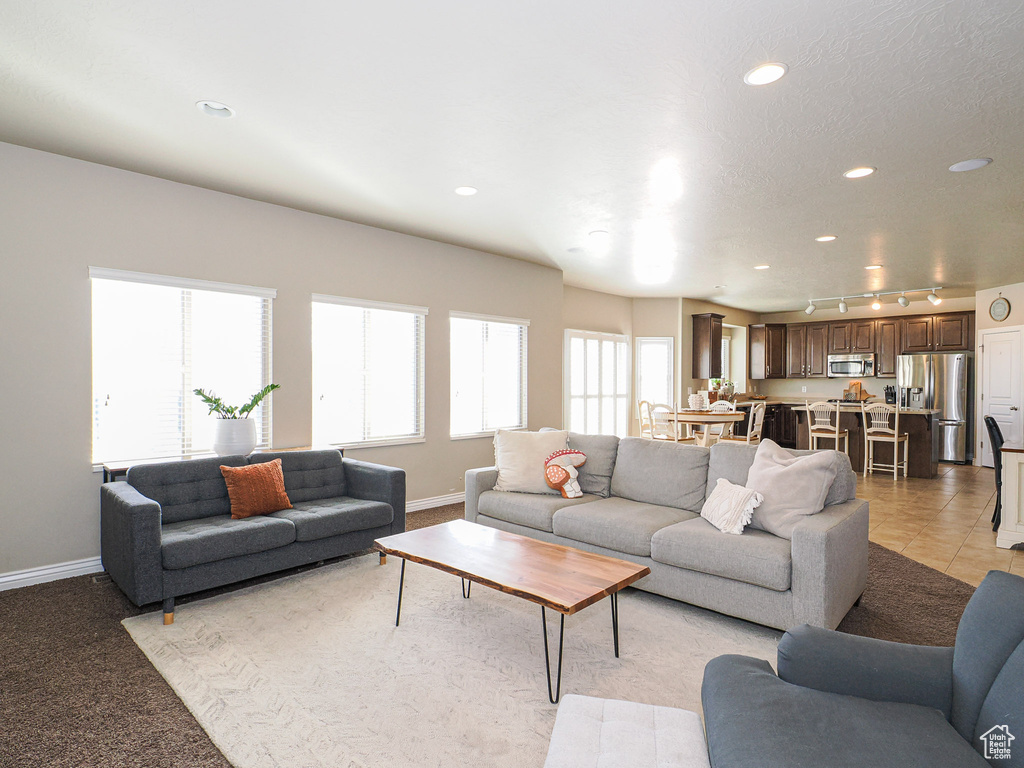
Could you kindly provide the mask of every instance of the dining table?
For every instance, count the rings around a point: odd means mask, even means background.
[[[674,435],[679,433],[679,425],[698,426],[705,427],[702,431],[693,434],[694,444],[704,447],[709,447],[709,439],[712,433],[707,427],[711,425],[722,424],[730,424],[742,421],[747,418],[747,413],[743,411],[720,411],[681,409],[674,412],[668,411],[659,411],[654,413],[654,418],[668,423]]]

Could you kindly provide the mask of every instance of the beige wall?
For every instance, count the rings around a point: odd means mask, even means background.
[[[978,291],[976,295],[976,327],[978,331],[995,328],[1024,325],[1024,282]],[[1001,295],[1007,299],[1010,305],[1010,313],[1006,320],[999,322],[994,321],[989,314],[989,309],[991,302]]]
[[[274,380],[283,387],[273,395],[273,438],[276,448],[309,444],[311,437],[310,296],[313,292],[427,306],[426,444],[347,451],[347,455],[406,468],[410,501],[463,490],[463,471],[494,460],[489,438],[449,441],[448,311],[455,310],[529,318],[529,420],[531,428],[561,422],[562,281],[557,270],[0,143],[0,215],[4,277],[0,291],[0,391],[6,404],[0,458],[6,480],[0,499],[0,573],[98,556],[98,488],[100,481],[91,464],[91,354],[89,265],[277,288],[274,306]]]
[[[708,388],[708,380],[692,379],[692,351],[693,323],[692,316],[696,314],[715,313],[724,315],[723,324],[741,327],[745,329],[747,325],[759,322],[759,314],[695,299],[683,299],[681,309],[680,360],[681,382],[679,388],[679,402],[686,402],[690,387],[695,392]],[[746,343],[745,334],[740,334],[742,342],[738,338],[736,343],[742,343],[744,350]],[[734,373],[732,378],[739,379],[738,375]]]
[[[615,334],[632,335],[632,323],[633,299],[570,286],[564,286],[562,311],[564,328],[568,329]]]

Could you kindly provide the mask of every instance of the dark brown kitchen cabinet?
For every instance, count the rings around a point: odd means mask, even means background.
[[[829,324],[829,354],[865,354],[875,352],[875,320],[866,320],[835,322]]]
[[[712,313],[692,314],[693,330],[692,379],[710,379],[722,377],[722,322],[724,315]]]
[[[786,324],[756,324],[748,326],[748,377],[755,380],[766,379],[782,379],[786,377],[785,365],[786,349]]]
[[[784,447],[795,448],[796,444],[797,434],[796,436],[797,423],[796,413],[791,405],[781,405],[779,407],[776,419],[776,434],[779,436],[777,442]]]
[[[933,340],[932,335],[933,331],[932,316],[915,316],[901,319],[901,340],[900,349],[901,353],[926,352],[933,351]]]
[[[934,316],[932,323],[934,351],[963,351],[973,349],[974,334],[973,332],[972,313],[949,313]]]
[[[806,366],[806,378],[823,378],[827,376],[827,367],[829,323],[812,323],[806,325],[806,352],[805,356]]]
[[[876,367],[875,376],[881,378],[890,378],[896,376],[896,364],[897,358],[900,353],[900,321],[895,318],[885,318],[876,320],[875,337],[877,349],[876,356]]]
[[[806,378],[807,324],[792,324],[787,326],[786,339],[786,378]]]

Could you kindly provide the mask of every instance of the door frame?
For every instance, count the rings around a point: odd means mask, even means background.
[[[992,334],[1011,332],[1017,332],[1020,336],[1020,350],[1022,362],[1024,368],[1024,325],[987,328],[977,331],[975,365],[976,396],[975,401],[975,452],[974,465],[982,466],[983,451],[982,442],[988,439],[988,434],[984,423],[985,407],[984,395],[986,391],[987,383],[984,379],[984,372],[985,340],[987,335]]]

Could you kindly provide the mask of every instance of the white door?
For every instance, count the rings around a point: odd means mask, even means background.
[[[1020,444],[1024,439],[1024,421],[1022,415],[1022,328],[1001,330],[986,330],[981,333],[982,361],[982,389],[981,410],[982,416],[991,415],[999,426],[1005,442]],[[982,446],[982,466],[993,467],[993,461],[989,436],[983,420],[977,426],[979,441]]]

